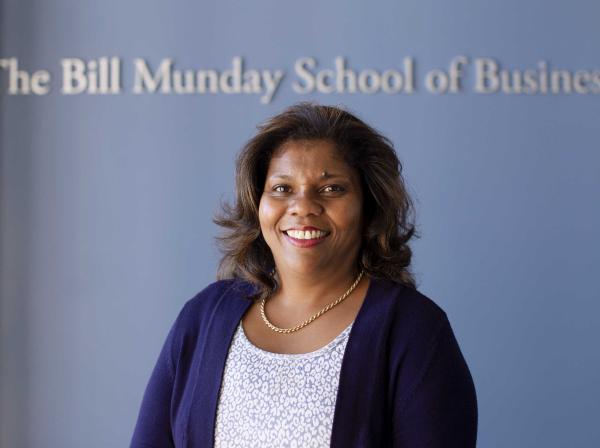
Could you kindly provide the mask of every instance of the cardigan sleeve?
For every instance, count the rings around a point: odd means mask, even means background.
[[[414,381],[407,390],[397,390],[394,402],[393,423],[394,448],[474,448],[476,444],[478,410],[474,383],[467,365],[462,354],[447,317],[444,313],[438,328],[428,346],[428,354],[424,356],[414,356],[414,365],[409,368],[418,373]],[[412,356],[407,356],[406,362],[412,363]]]
[[[180,349],[178,332],[185,308],[184,306],[175,322],[172,326],[164,343],[145,390],[130,447],[135,448],[169,448],[174,447],[171,424],[171,403],[175,372],[175,365]]]

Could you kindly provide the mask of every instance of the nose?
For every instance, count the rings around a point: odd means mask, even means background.
[[[292,200],[288,209],[289,213],[293,216],[303,216],[314,215],[319,216],[323,211],[323,206],[314,195],[308,192],[304,192],[306,193],[297,194],[293,200]]]

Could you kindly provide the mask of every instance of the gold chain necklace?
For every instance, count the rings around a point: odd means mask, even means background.
[[[271,323],[266,316],[265,311],[265,306],[266,298],[261,299],[261,303],[260,312],[263,320],[268,327],[272,330],[279,333],[289,333],[297,331],[309,324],[326,312],[328,311],[340,303],[349,296],[359,283],[364,273],[362,269],[356,280],[345,293],[333,302],[332,302],[320,311],[302,323],[292,328],[279,328]]]

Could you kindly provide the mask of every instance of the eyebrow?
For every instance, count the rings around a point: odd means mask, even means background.
[[[321,180],[322,179],[328,179],[337,178],[344,179],[348,180],[347,176],[344,176],[339,174],[326,172],[324,175],[319,176]],[[279,178],[280,179],[290,179],[293,177],[292,176],[285,174],[280,173],[276,173],[268,177],[271,179]]]

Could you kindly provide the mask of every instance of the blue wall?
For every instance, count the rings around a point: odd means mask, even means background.
[[[600,370],[599,329],[600,207],[599,96],[595,94],[479,94],[474,91],[474,59],[489,57],[509,69],[535,70],[540,60],[571,72],[600,70],[598,1],[551,2],[538,0],[472,1],[211,1],[0,1],[0,58],[17,58],[21,69],[49,71],[53,81],[48,95],[8,95],[6,70],[0,72],[0,447],[116,447],[128,444],[145,385],[167,331],[183,303],[215,278],[218,255],[213,239],[217,230],[210,220],[221,199],[233,199],[234,156],[262,120],[301,99],[345,105],[393,139],[416,203],[421,238],[413,244],[419,288],[447,311],[475,380],[479,402],[479,447],[588,447],[600,445]],[[247,68],[285,70],[286,76],[270,104],[261,104],[259,95],[214,94],[196,95],[133,94],[133,58],[143,58],[155,68],[167,56],[181,69],[230,69],[234,56],[242,56]],[[339,55],[355,70],[401,68],[404,57],[415,58],[416,90],[411,94],[298,94],[293,89],[295,60],[313,56],[321,68],[331,68]],[[66,95],[60,93],[61,59],[116,56],[122,59],[122,92],[118,95]],[[428,92],[422,80],[429,69],[444,69],[457,54],[467,56],[462,93],[440,95]]]

